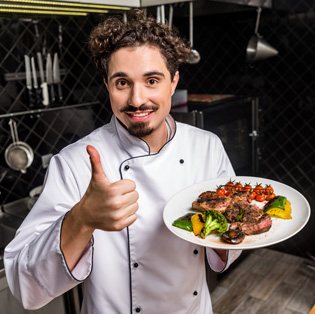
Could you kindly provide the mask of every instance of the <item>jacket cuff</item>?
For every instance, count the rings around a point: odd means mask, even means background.
[[[242,250],[226,250],[227,258],[226,262],[221,260],[221,259],[217,253],[213,249],[209,248],[206,249],[207,258],[210,268],[215,272],[219,273],[225,271],[241,254]]]

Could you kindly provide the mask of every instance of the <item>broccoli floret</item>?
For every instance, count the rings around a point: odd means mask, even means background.
[[[200,238],[204,238],[211,233],[210,232],[215,230],[220,233],[224,233],[227,229],[228,228],[228,224],[226,219],[225,216],[218,212],[214,210],[206,210],[204,213],[204,218],[205,224],[202,230],[201,229]]]

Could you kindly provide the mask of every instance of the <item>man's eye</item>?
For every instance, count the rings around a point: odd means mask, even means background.
[[[116,85],[120,87],[124,87],[128,85],[128,83],[124,80],[119,80],[121,81],[117,81],[116,84]]]
[[[156,79],[152,78],[150,79],[149,79],[148,83],[151,85],[153,85],[157,83],[158,81]]]

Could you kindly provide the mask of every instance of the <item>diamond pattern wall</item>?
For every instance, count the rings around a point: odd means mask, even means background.
[[[88,18],[46,18],[41,20],[23,19],[0,19],[0,64],[1,74],[0,97],[0,186],[0,201],[2,205],[20,198],[28,196],[30,189],[42,184],[46,169],[41,157],[56,153],[65,146],[87,134],[97,127],[102,125],[108,121],[111,114],[107,100],[107,94],[103,85],[101,77],[97,76],[89,61],[89,57],[86,47],[87,38],[95,22],[94,17]],[[60,62],[61,82],[63,101],[55,101],[46,107],[41,104],[30,106],[30,101],[26,87],[24,56],[25,54],[36,57],[37,51],[42,53],[45,68],[47,54],[58,53]],[[16,120],[19,139],[30,145],[34,152],[34,160],[25,175],[18,171],[10,169],[5,160],[5,150],[12,142],[9,125],[10,118]],[[58,94],[57,86],[54,86],[55,94]]]

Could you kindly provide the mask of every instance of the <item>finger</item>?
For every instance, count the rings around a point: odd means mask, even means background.
[[[139,195],[137,191],[134,191],[127,193],[123,195],[124,201],[125,206],[127,207],[134,204],[137,204],[138,198],[139,200]]]
[[[103,169],[100,158],[99,152],[93,146],[89,145],[88,145],[86,149],[87,149],[87,153],[88,153],[90,157],[90,161],[92,169],[92,179],[106,181],[106,183],[110,183]]]

